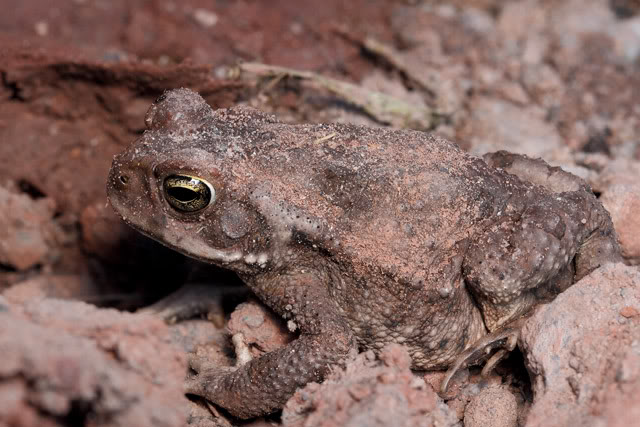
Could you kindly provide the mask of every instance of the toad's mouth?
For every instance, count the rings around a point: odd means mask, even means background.
[[[203,262],[226,266],[229,264],[240,262],[249,266],[254,265],[262,268],[266,267],[269,258],[267,254],[263,252],[257,253],[245,253],[241,248],[235,247],[222,249],[209,246],[204,241],[185,235],[179,235],[168,230],[164,230],[160,233],[151,232],[130,223],[136,230],[148,237],[153,239],[166,246],[189,257]]]
[[[159,232],[153,232],[146,230],[131,223],[128,224],[132,226],[138,231],[148,237],[168,247],[189,257],[208,263],[227,264],[241,260],[243,257],[243,252],[238,248],[233,248],[223,249],[211,247],[201,240],[187,235],[180,235],[165,229]]]
[[[193,238],[189,236],[179,236],[175,234],[165,232],[160,242],[190,257],[211,263],[218,263],[227,264],[241,260],[243,256],[241,249],[233,248],[223,249],[211,247],[201,240]]]

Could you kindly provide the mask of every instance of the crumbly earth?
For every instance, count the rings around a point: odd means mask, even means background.
[[[0,352],[2,356],[0,367],[0,425],[18,427],[87,425],[122,426],[155,426],[178,427],[183,425],[187,414],[181,379],[186,365],[185,354],[170,341],[168,327],[155,316],[131,314],[109,309],[99,309],[86,303],[47,299],[34,300],[23,305],[13,304],[0,296]]]
[[[465,409],[464,418],[464,423],[465,427],[481,427],[485,426],[506,427],[515,427],[518,425],[517,420],[517,404],[515,396],[507,390],[503,388],[494,386],[485,389],[471,399]]]
[[[380,426],[430,427],[434,426],[451,427],[459,425],[455,415],[423,380],[410,370],[411,359],[405,347],[397,344],[391,344],[380,351],[380,360],[376,360],[375,355],[370,351],[348,358],[343,368],[335,368],[322,384],[311,383],[299,390],[287,403],[283,411],[282,422],[284,427],[295,427]]]
[[[526,355],[525,363],[535,379],[532,384],[535,398],[526,420],[526,427],[589,425],[624,426],[635,425],[640,415],[640,279],[640,271],[636,268],[618,264],[610,264],[595,271],[548,305],[542,307],[528,321],[522,332],[521,343]]]
[[[485,156],[486,162],[463,152],[455,144],[422,132],[388,130],[349,125],[287,125],[254,109],[241,108],[214,111],[200,96],[186,88],[164,93],[149,110],[145,120],[149,130],[127,150],[114,159],[107,186],[109,200],[124,220],[145,234],[192,257],[234,270],[260,299],[302,332],[299,338],[285,347],[255,359],[231,373],[214,368],[202,370],[189,389],[223,406],[236,416],[247,418],[279,409],[300,384],[322,379],[330,367],[356,347],[378,351],[390,342],[406,345],[416,369],[446,368],[488,332],[495,332],[563,290],[601,264],[617,259],[619,251],[610,217],[583,180],[544,162],[502,152]]]

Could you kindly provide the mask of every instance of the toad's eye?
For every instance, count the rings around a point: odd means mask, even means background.
[[[172,175],[165,178],[163,185],[165,200],[175,209],[181,212],[195,212],[204,209],[215,200],[215,191],[211,185],[206,181],[200,178],[186,175]]]

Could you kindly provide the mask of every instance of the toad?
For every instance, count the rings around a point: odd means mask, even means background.
[[[583,180],[541,160],[503,152],[488,154],[482,159],[467,154],[447,140],[419,131],[383,129],[341,124],[289,125],[255,109],[240,107],[213,111],[199,95],[187,89],[167,91],[152,106],[144,119],[148,130],[130,147],[114,159],[106,187],[111,204],[127,223],[150,237],[189,256],[233,270],[264,303],[289,322],[289,328],[300,333],[294,341],[232,370],[197,365],[198,374],[189,381],[188,391],[202,396],[244,419],[281,408],[296,389],[311,381],[321,381],[331,366],[343,360],[352,349],[380,350],[389,343],[400,343],[408,349],[414,369],[456,369],[498,348],[486,365],[492,365],[515,346],[519,320],[605,262],[616,260],[619,250],[610,216]]]

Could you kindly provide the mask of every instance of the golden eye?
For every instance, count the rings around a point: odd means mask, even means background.
[[[206,181],[200,178],[186,175],[172,175],[165,178],[163,185],[165,199],[175,209],[182,212],[195,212],[204,209],[215,200],[215,191],[211,185]]]

